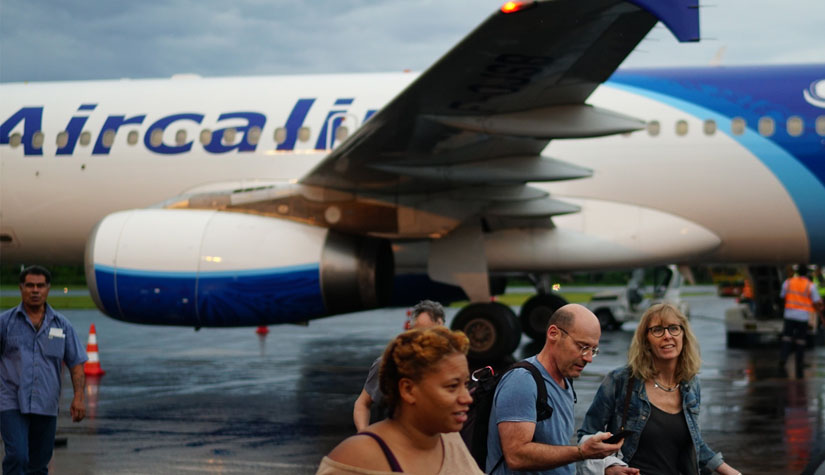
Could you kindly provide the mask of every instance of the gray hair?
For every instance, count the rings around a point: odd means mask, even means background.
[[[444,308],[440,303],[429,300],[422,300],[412,308],[411,315],[412,320],[414,320],[422,313],[427,313],[432,317],[433,321],[438,321],[445,322],[445,317]]]

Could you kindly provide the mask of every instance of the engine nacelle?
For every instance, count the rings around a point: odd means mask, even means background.
[[[85,260],[87,282],[93,299],[103,312],[117,319],[136,323],[212,327],[247,326],[299,322],[330,315],[386,306],[391,296],[394,267],[391,246],[386,240],[341,234],[323,228],[254,215],[204,210],[144,209],[119,212],[107,216],[95,227],[87,244]]]

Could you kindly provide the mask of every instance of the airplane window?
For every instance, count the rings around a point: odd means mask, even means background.
[[[261,134],[261,128],[257,126],[254,126],[249,129],[247,136],[247,142],[251,145],[255,145],[259,142]]]
[[[102,141],[103,146],[109,148],[113,145],[115,137],[115,130],[111,129],[107,129],[103,134]]]
[[[158,147],[161,145],[163,137],[163,129],[156,128],[152,130],[150,137],[150,144],[154,147]]]
[[[210,143],[212,137],[212,133],[209,129],[205,129],[200,132],[199,140],[201,144],[206,145]]]
[[[309,141],[311,133],[310,132],[310,128],[305,126],[302,127],[298,129],[298,140],[302,142],[306,142]]]
[[[85,131],[81,133],[80,138],[80,145],[84,146],[88,146],[91,141],[91,133],[87,131]]]
[[[717,128],[716,125],[715,121],[711,119],[709,119],[704,121],[703,126],[703,130],[706,136],[707,135],[711,135],[715,134]]]
[[[742,135],[744,132],[746,127],[746,123],[744,119],[740,117],[737,117],[731,120],[731,132],[735,135]]]
[[[817,133],[821,136],[825,136],[825,116],[818,116],[815,122],[815,128]]]
[[[182,129],[181,129],[176,132],[175,139],[175,141],[176,145],[181,146],[185,144],[187,135],[186,130]]]
[[[650,136],[656,136],[659,134],[660,130],[660,123],[657,121],[652,121],[647,123],[647,131]]]
[[[62,148],[66,146],[68,142],[68,132],[64,131],[61,131],[61,132],[57,134],[56,140],[56,144],[58,148]]]
[[[229,145],[234,144],[235,141],[236,131],[234,128],[228,128],[224,130],[223,135],[223,144],[225,145]]]
[[[798,116],[793,116],[788,118],[786,125],[787,130],[788,134],[794,137],[797,137],[803,134],[804,128],[804,122],[802,118]]]
[[[680,120],[676,122],[676,134],[680,136],[683,136],[687,134],[688,130],[688,125],[686,121],[684,120]]]
[[[21,134],[19,133],[15,133],[11,135],[9,139],[9,143],[12,148],[14,148],[20,145],[21,143]]]
[[[759,119],[758,125],[758,129],[759,133],[763,136],[769,137],[773,135],[775,131],[775,124],[774,120],[770,117],[765,116]]]
[[[44,135],[42,131],[38,131],[36,132],[35,132],[32,138],[32,145],[35,149],[39,149],[43,147],[42,146],[44,141]]]
[[[345,126],[339,126],[336,130],[335,137],[336,141],[342,141],[346,139],[349,133],[348,130],[349,129]]]
[[[134,145],[138,142],[139,134],[138,132],[133,130],[128,133],[127,138],[127,143],[130,145]]]
[[[287,132],[285,128],[283,127],[279,127],[275,129],[273,137],[276,144],[280,145],[281,144],[285,142],[287,137]]]

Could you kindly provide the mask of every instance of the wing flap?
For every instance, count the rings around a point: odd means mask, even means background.
[[[656,16],[635,4],[616,0],[556,0],[536,2],[531,8],[509,14],[495,13],[425,72],[337,148],[302,180],[302,184],[354,191],[363,190],[398,194],[431,189],[430,175],[414,169],[413,161],[428,166],[439,163],[475,162],[478,166],[485,159],[538,155],[552,138],[592,137],[641,129],[642,123],[627,116],[586,106],[585,101],[595,88],[612,74],[619,64],[658,21]],[[672,3],[686,0],[666,0]]]

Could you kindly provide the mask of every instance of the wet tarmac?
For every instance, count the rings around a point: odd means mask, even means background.
[[[97,381],[90,380],[88,419],[73,425],[67,411],[71,397],[70,382],[65,380],[57,436],[67,438],[67,447],[57,448],[51,466],[54,474],[230,473],[313,474],[322,456],[353,431],[351,409],[372,360],[403,325],[404,309],[391,309],[340,316],[313,322],[307,327],[291,326],[270,327],[270,335],[260,338],[252,328],[202,330],[141,326],[114,321],[95,311],[65,311],[85,340],[90,323],[96,324],[102,367],[108,373]],[[690,298],[693,327],[700,340],[703,359],[701,425],[706,442],[742,473],[779,474],[800,473],[814,454],[825,448],[825,402],[821,393],[825,376],[825,347],[809,353],[805,381],[778,378],[776,368],[777,349],[726,350],[723,320],[724,310],[734,302],[708,295]],[[576,384],[579,402],[575,411],[580,422],[604,374],[624,363],[633,325],[626,323],[623,330],[602,335],[601,353]],[[537,350],[525,337],[515,357],[528,356]]]

